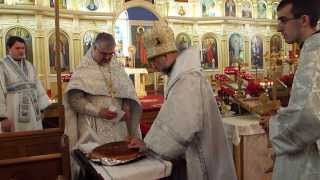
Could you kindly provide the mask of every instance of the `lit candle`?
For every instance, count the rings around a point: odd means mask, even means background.
[[[262,88],[265,88],[265,84],[266,86],[265,82],[261,82],[259,83]]]

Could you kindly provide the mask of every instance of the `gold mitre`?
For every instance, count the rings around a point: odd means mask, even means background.
[[[156,23],[151,30],[146,31],[143,36],[144,38],[145,47],[147,51],[147,57],[149,60],[157,56],[164,55],[164,54],[177,51],[177,50],[174,39],[174,34],[171,28],[166,25],[167,24]]]

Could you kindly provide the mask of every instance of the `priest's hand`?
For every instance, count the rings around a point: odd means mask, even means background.
[[[107,119],[109,120],[115,118],[117,115],[117,113],[113,111],[111,111],[107,108],[102,108],[99,112],[99,114],[98,114],[100,118]]]
[[[1,121],[1,126],[2,132],[13,132],[15,128],[14,127],[14,122],[12,120],[5,118],[7,119],[5,119]]]
[[[129,140],[129,142],[128,147],[131,148],[139,148],[141,150],[147,149],[146,148],[144,141],[138,138],[134,137],[130,137]]]

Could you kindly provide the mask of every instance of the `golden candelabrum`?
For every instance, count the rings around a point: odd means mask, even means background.
[[[235,67],[236,65],[238,69],[238,73],[236,74],[235,75],[235,81],[237,84],[236,96],[241,97],[245,97],[245,94],[243,88],[242,89],[243,84],[243,80],[240,75],[242,71],[245,71],[245,68],[248,67],[248,63],[244,63],[241,59],[238,59],[234,65]]]
[[[267,114],[277,110],[280,106],[280,102],[277,98],[277,88],[281,82],[279,79],[281,77],[283,70],[283,62],[285,58],[283,51],[282,51],[278,53],[271,53],[271,54],[268,52],[264,54],[264,58],[265,62],[268,62],[267,70],[267,74],[265,78],[262,80],[260,80],[260,85],[264,90],[265,92],[261,94],[258,100],[257,106],[256,106],[252,109],[257,113],[261,115]],[[269,93],[271,89],[271,98],[269,94]]]
[[[284,85],[280,80],[281,75],[282,77],[283,71],[283,64],[286,58],[286,56],[284,56],[284,51],[281,51],[277,53],[275,52],[271,52],[273,53],[266,52],[264,55],[265,62],[269,62],[268,65],[269,65],[267,68],[267,79],[271,79],[272,84],[271,97],[272,100],[276,100],[277,96],[277,88],[280,84],[282,86]]]
[[[296,71],[299,57],[300,51],[300,45],[298,43],[294,43],[293,45],[292,43],[292,50],[289,51],[289,59],[288,57],[285,61],[289,64],[290,68],[290,73],[294,73]]]
[[[283,68],[283,63],[286,58],[284,55],[284,51],[279,51],[281,52],[270,52],[272,53],[267,52],[264,54],[264,58],[265,62],[268,62],[267,72],[267,76],[268,78],[276,73],[276,76],[278,76],[282,74]]]

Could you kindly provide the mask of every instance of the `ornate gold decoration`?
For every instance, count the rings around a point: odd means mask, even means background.
[[[183,7],[184,6],[180,6],[179,11],[178,9],[178,13],[180,16],[184,16],[186,13]]]
[[[113,87],[112,78],[112,74],[111,69],[109,64],[107,68],[108,68],[108,70],[109,78],[106,77],[104,73],[103,67],[101,66],[99,66],[99,69],[103,76],[105,80],[106,84],[108,88],[109,94],[110,94],[112,99],[115,97],[116,93],[116,92]]]

